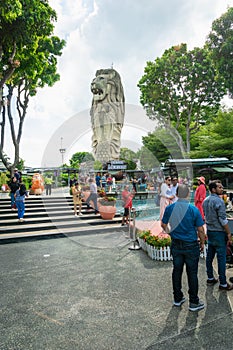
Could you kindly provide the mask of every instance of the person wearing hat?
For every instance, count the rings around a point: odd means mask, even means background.
[[[198,186],[195,192],[194,201],[195,206],[199,209],[200,212],[203,219],[204,219],[204,214],[203,207],[202,205],[206,197],[206,190],[205,181],[205,177],[202,176],[197,178],[198,180]]]

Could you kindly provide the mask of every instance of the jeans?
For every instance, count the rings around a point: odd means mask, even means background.
[[[173,239],[171,247],[171,251],[173,258],[173,267],[172,278],[174,298],[174,302],[179,302],[183,298],[182,285],[182,276],[184,264],[186,265],[186,271],[188,279],[188,283],[189,291],[188,289],[190,303],[198,304],[199,300],[198,293],[198,265],[200,254],[200,250],[198,242],[187,242],[179,240]]]
[[[97,197],[97,193],[90,193],[90,194],[86,201],[87,205],[89,205],[91,200],[93,201],[94,205],[95,211],[98,211]]]
[[[22,219],[24,217],[25,209],[25,203],[22,201],[16,201],[16,205],[18,210],[18,219]]]
[[[15,199],[14,195],[16,195],[14,193],[10,193],[11,203],[11,207],[12,209],[15,203]]]
[[[213,272],[213,260],[215,256],[216,253],[217,255],[218,270],[219,280],[221,285],[225,285],[227,283],[226,278],[226,254],[227,240],[227,236],[225,232],[221,231],[208,231],[207,229],[208,243],[208,248],[206,262],[207,275],[210,280],[214,277]]]
[[[51,191],[52,185],[51,184],[47,184],[45,185],[46,191],[46,195],[51,195]]]

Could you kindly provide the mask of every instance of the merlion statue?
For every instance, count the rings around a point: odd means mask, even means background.
[[[91,90],[93,94],[92,105],[90,112],[91,118],[91,122],[93,131],[92,142],[93,151],[95,159],[100,161],[103,163],[112,160],[118,160],[120,153],[120,145],[121,131],[124,121],[125,105],[124,92],[119,73],[113,69],[101,69],[96,71],[96,75],[91,84]]]

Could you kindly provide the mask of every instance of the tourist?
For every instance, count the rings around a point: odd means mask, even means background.
[[[138,182],[136,177],[135,176],[132,180],[132,183],[133,189],[136,193],[137,191],[137,182]]]
[[[81,186],[77,181],[72,187],[71,189],[73,198],[74,211],[74,215],[76,216],[81,216],[83,215],[81,211],[82,207],[82,190]],[[79,208],[79,214],[77,215],[77,205]]]
[[[113,175],[112,180],[112,189],[114,193],[116,190],[116,179]]]
[[[100,173],[97,173],[96,177],[95,178],[96,183],[97,187],[100,187],[101,185],[101,178]]]
[[[198,185],[195,192],[194,201],[195,206],[199,209],[200,212],[203,219],[204,219],[203,203],[206,197],[206,190],[205,181],[205,177],[202,176],[198,178]]]
[[[50,177],[46,177],[44,178],[46,193],[46,195],[51,195],[52,190],[52,186],[53,180],[51,176]]]
[[[112,191],[112,178],[111,174],[108,174],[107,178],[106,182],[107,180],[108,192],[110,192]]]
[[[134,193],[130,193],[129,190],[129,186],[125,184],[124,189],[122,192],[122,202],[124,209],[123,217],[122,218],[122,222],[121,226],[124,226],[124,224],[129,224],[129,221],[130,211],[132,208],[132,200],[134,196]]]
[[[171,204],[174,197],[171,190],[171,178],[170,176],[166,176],[164,182],[161,186],[160,193],[160,220],[162,219],[164,212],[164,211],[167,206],[167,205]]]
[[[103,174],[101,178],[101,186],[104,190],[106,186],[106,176]]]
[[[90,184],[90,192],[91,192],[89,196],[86,201],[87,205],[87,209],[90,209],[90,201],[92,200],[94,204],[95,213],[96,215],[99,211],[98,212],[97,196],[98,196],[97,193],[97,186],[95,182],[95,179],[93,178],[89,180]]]
[[[188,201],[189,195],[189,190],[188,186],[179,184],[177,190],[177,194],[178,200],[165,208],[164,214],[162,218],[161,226],[166,232],[170,234],[172,240],[171,249],[173,260],[173,266],[172,279],[174,299],[174,306],[180,307],[186,300],[182,291],[182,276],[184,265],[186,265],[186,271],[188,279],[189,307],[189,311],[197,311],[204,308],[204,303],[198,299],[198,265],[200,254],[200,248],[202,252],[204,248],[205,235],[202,218],[198,209]],[[170,226],[170,232],[168,232],[168,223]],[[200,247],[198,241],[198,236],[200,240]]]
[[[232,238],[228,223],[224,201],[220,197],[223,193],[223,188],[222,183],[218,180],[209,182],[209,188],[210,194],[204,201],[203,206],[205,217],[206,224],[207,228],[208,246],[206,262],[207,274],[208,278],[207,281],[207,285],[215,285],[218,281],[214,276],[213,271],[213,261],[215,254],[217,255],[218,267],[219,283],[219,289],[229,291],[233,289],[233,285],[228,283],[226,279],[226,256],[227,244],[232,244]]]
[[[11,210],[16,210],[15,195],[15,194],[19,187],[19,183],[17,182],[17,178],[14,176],[13,176],[9,185],[10,190],[11,206]]]
[[[28,196],[25,185],[22,182],[19,186],[19,189],[16,190],[15,195],[15,200],[16,206],[18,210],[18,222],[24,222],[25,206],[25,197],[29,197]]]
[[[176,202],[178,198],[177,198],[176,194],[178,186],[178,180],[177,176],[173,176],[171,179],[172,186],[171,187],[171,192],[174,197],[172,200],[172,202]]]
[[[17,168],[15,168],[14,171],[14,175],[13,175],[17,180],[18,184],[20,181],[20,175]]]

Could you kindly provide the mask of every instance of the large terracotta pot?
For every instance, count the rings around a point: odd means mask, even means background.
[[[112,220],[114,218],[116,211],[116,207],[114,206],[106,206],[98,205],[99,213],[101,216],[103,220]]]
[[[90,191],[84,191],[82,192],[83,194],[83,199],[86,203],[86,201],[90,194]]]

